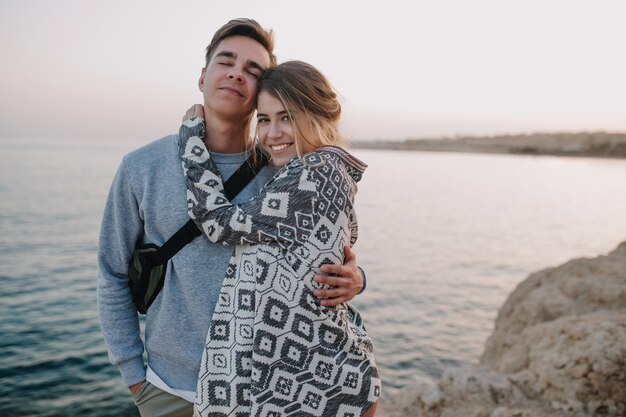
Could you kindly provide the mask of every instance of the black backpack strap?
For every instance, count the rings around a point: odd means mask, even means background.
[[[192,241],[196,237],[200,235],[201,231],[197,227],[192,219],[191,219],[186,223],[157,250],[155,252],[147,253],[145,256],[149,258],[152,265],[160,265],[164,264],[177,253],[186,245]]]
[[[226,197],[231,200],[240,193],[243,189],[256,175],[261,168],[267,164],[268,160],[266,156],[258,148],[250,156],[224,183],[224,189]],[[151,265],[159,265],[164,264],[196,237],[201,234],[200,228],[199,230],[192,219],[191,219],[182,227],[156,251],[145,255],[150,258]]]
[[[247,161],[242,164],[224,183],[224,191],[228,200],[231,200],[238,195],[241,191],[256,175],[261,168],[267,164],[268,160],[264,153],[263,154],[258,147],[250,156]]]

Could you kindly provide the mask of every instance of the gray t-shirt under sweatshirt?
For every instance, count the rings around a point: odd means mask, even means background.
[[[108,348],[110,361],[119,367],[125,385],[129,386],[145,379],[144,344],[140,338],[138,317],[132,301],[127,279],[128,264],[137,241],[161,245],[189,220],[187,209],[186,186],[175,137],[171,135],[149,144],[125,156],[112,183],[102,222],[98,254],[99,269],[98,290],[98,305],[102,331]],[[150,368],[170,387],[178,390],[195,391],[204,343],[219,292],[233,248],[211,242],[202,234],[186,246],[168,263],[164,287],[146,315],[145,328],[145,348]],[[247,153],[239,154],[211,154],[225,180],[247,159]],[[265,167],[232,202],[239,203],[254,197],[275,172],[271,167]]]

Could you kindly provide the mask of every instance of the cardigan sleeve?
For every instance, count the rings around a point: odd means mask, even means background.
[[[319,185],[325,182],[326,170],[319,168],[327,164],[321,157],[318,164],[312,166],[306,165],[296,158],[289,163],[270,180],[257,196],[246,203],[234,205],[229,202],[224,193],[223,181],[203,142],[204,134],[204,124],[202,119],[193,118],[187,121],[181,126],[178,140],[179,150],[186,179],[189,215],[208,238],[213,242],[221,242],[227,245],[236,245],[247,243],[279,242],[285,247],[305,243],[320,218],[318,213],[319,205],[325,201],[318,190]]]

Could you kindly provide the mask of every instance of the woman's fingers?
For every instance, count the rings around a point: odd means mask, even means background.
[[[185,121],[195,117],[199,118],[204,119],[204,109],[202,105],[200,104],[194,104],[193,106],[188,109],[183,117],[182,122],[186,122]]]

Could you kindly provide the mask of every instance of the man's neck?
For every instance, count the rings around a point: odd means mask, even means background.
[[[243,152],[247,149],[248,143],[245,137],[245,123],[241,121],[226,120],[215,115],[208,114],[205,107],[205,115],[206,133],[205,144],[210,151],[220,153],[238,153]]]

